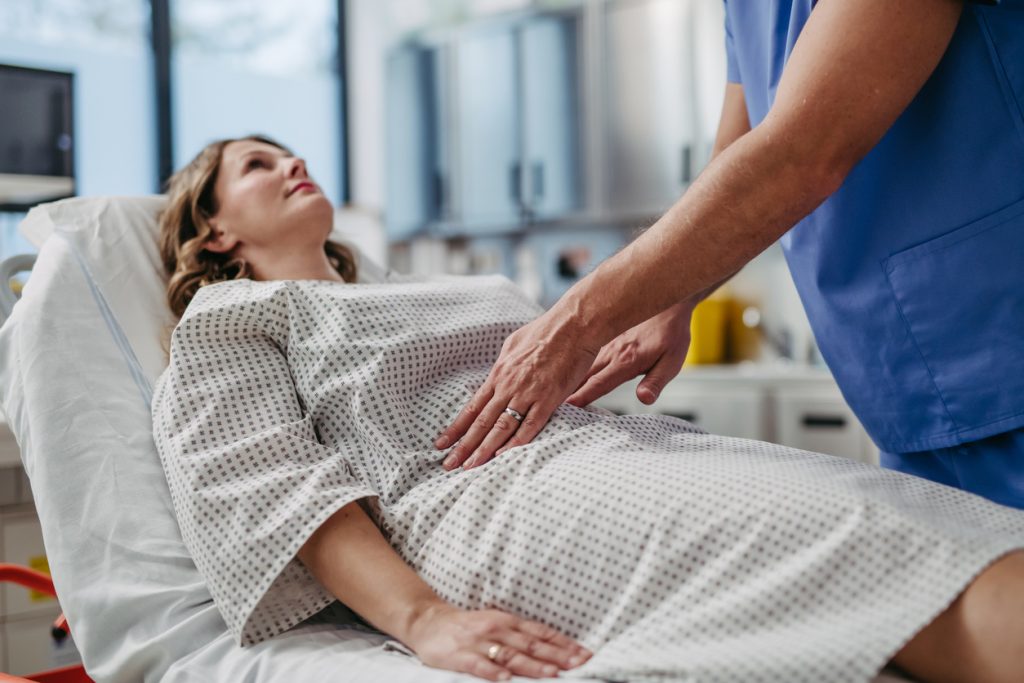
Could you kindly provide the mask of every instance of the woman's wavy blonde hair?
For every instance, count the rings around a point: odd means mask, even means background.
[[[167,185],[168,204],[159,217],[161,258],[169,278],[167,289],[167,301],[174,314],[180,317],[199,289],[204,286],[218,282],[251,277],[251,267],[244,261],[230,255],[208,251],[204,246],[214,233],[208,221],[218,211],[214,189],[224,150],[228,144],[238,141],[256,141],[272,145],[290,154],[289,148],[265,136],[252,135],[240,138],[218,140],[208,145],[188,164],[170,178]],[[343,245],[327,240],[324,248],[329,261],[347,283],[356,280],[356,262],[352,251]]]

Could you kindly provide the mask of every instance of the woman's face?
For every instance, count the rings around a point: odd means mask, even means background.
[[[217,210],[209,221],[216,235],[207,243],[207,249],[220,253],[231,253],[248,261],[259,260],[279,250],[290,250],[315,244],[322,247],[331,232],[333,211],[329,201],[307,174],[304,161],[273,145],[253,140],[229,142],[224,149],[214,188]]]

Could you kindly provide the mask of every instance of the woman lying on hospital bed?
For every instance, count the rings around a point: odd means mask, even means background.
[[[243,645],[260,642],[340,603],[411,648],[426,664],[498,680],[513,676],[574,675],[636,680],[790,680],[866,681],[890,661],[925,681],[1020,681],[1024,661],[1024,514],[950,488],[858,463],[767,444],[704,434],[685,421],[654,415],[618,416],[564,404],[534,443],[509,450],[481,468],[446,470],[431,443],[483,380],[506,336],[541,312],[513,284],[501,277],[397,278],[382,284],[354,284],[355,264],[347,249],[328,242],[333,208],[292,153],[267,139],[249,138],[213,144],[173,178],[161,228],[171,307],[181,317],[153,403],[154,430],[184,538],[229,626]]]

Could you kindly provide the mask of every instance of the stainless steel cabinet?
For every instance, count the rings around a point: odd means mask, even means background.
[[[440,112],[437,96],[441,89],[442,55],[441,50],[407,43],[395,49],[389,55],[386,70],[386,156],[386,198],[386,220],[389,238],[399,240],[411,236],[429,222],[441,218],[444,212],[444,174],[442,169],[441,144],[443,129],[439,122]]]
[[[518,35],[514,28],[501,27],[476,30],[461,37],[454,46],[455,54],[455,138],[459,190],[456,220],[475,234],[507,228],[519,222],[521,212],[522,174],[519,109],[520,101],[519,84]]]
[[[523,92],[522,104],[523,118],[523,207],[530,219],[552,219],[580,209],[581,201],[579,83],[579,22],[576,16],[564,17],[540,17],[523,24],[520,37]]]
[[[391,51],[388,61],[388,92],[387,226],[390,239],[405,239],[432,225],[434,234],[476,236],[511,231],[532,220],[559,218],[581,205],[579,95],[579,16],[578,12],[525,15],[463,27],[444,36],[432,35],[430,46],[403,45]]]
[[[605,4],[604,35],[606,139],[607,153],[606,194],[611,214],[659,213],[671,205],[702,169],[709,157],[724,87],[724,33],[721,3],[710,3],[705,0],[616,0]]]
[[[578,208],[580,200],[578,77],[578,15],[538,15],[517,19],[495,27],[484,27],[465,32],[452,44],[455,56],[453,144],[457,151],[457,204],[454,217],[460,230],[473,235],[504,230],[530,220],[556,218]]]

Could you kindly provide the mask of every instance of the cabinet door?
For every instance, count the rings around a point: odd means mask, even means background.
[[[54,641],[51,634],[52,625],[60,611],[55,607],[50,614],[11,621],[1,624],[0,631],[6,646],[6,662],[3,671],[15,675],[27,675],[45,670],[73,665],[81,662],[81,657],[71,637],[59,643]]]
[[[562,17],[544,17],[528,20],[520,32],[523,75],[523,114],[525,202],[531,217],[545,219],[564,215],[580,206],[580,137],[578,90],[579,80],[578,37],[579,21],[575,16]]]
[[[396,240],[407,239],[440,215],[443,189],[438,164],[437,109],[436,105],[439,86],[436,77],[439,51],[406,44],[389,53],[386,76],[387,118],[386,124],[387,136],[386,144],[387,174],[386,228],[390,238]]]
[[[695,45],[692,36],[692,0],[620,0],[608,4],[606,12],[606,109],[608,129],[608,165],[606,194],[612,213],[658,213],[670,206],[690,183],[696,172],[698,138],[696,128],[697,109],[693,74]]]
[[[477,29],[460,38],[455,47],[455,125],[459,135],[456,141],[459,180],[457,218],[469,234],[480,234],[509,228],[520,222],[523,191],[523,169],[520,159],[518,65],[517,37],[513,27]]]
[[[3,530],[2,557],[0,561],[34,569],[38,571],[48,571],[40,523],[33,513],[6,515],[2,520]],[[51,596],[33,591],[12,583],[5,583],[0,588],[3,611],[1,617],[7,621],[11,618],[59,612],[56,599]]]
[[[869,439],[856,417],[836,390],[834,394],[812,393],[798,390],[788,391],[780,389],[776,395],[776,436],[778,443],[795,448],[868,462],[876,462],[871,452]]]
[[[640,380],[634,380],[617,388],[597,401],[596,405],[621,415],[632,414],[660,414],[683,419],[712,434],[750,439],[764,439],[764,424],[767,417],[765,392],[759,388],[722,386],[714,382],[693,381],[685,377],[678,377],[668,384],[656,402],[649,406],[640,402],[634,394]]]
[[[763,439],[763,428],[766,412],[766,401],[764,391],[756,387],[723,386],[716,382],[694,380],[681,375],[668,384],[653,407],[655,412],[682,418],[715,435],[752,439]]]

